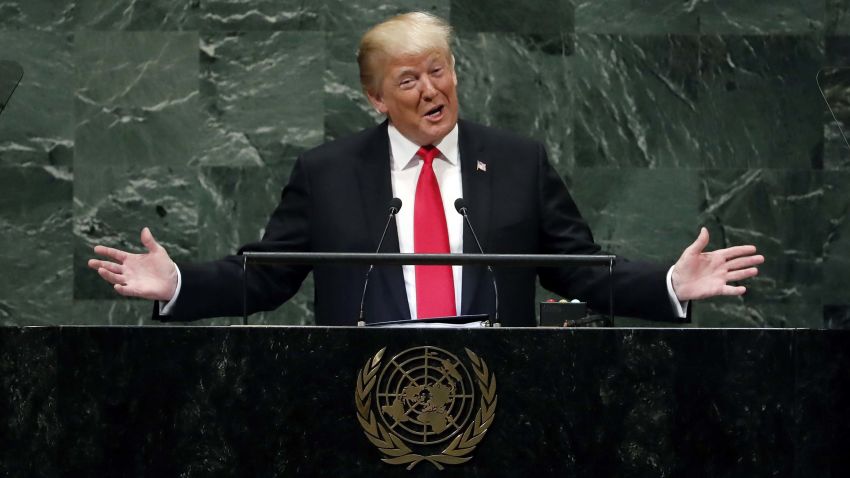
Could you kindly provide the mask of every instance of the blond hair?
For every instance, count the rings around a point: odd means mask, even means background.
[[[365,33],[360,42],[357,58],[360,72],[360,81],[365,92],[377,92],[383,77],[383,70],[387,62],[393,58],[419,55],[430,52],[440,52],[445,54],[452,67],[454,60],[450,48],[452,29],[446,21],[434,15],[422,12],[412,12],[393,17],[373,27]]]

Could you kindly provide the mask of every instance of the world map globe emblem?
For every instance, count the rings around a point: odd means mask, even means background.
[[[437,444],[455,436],[469,421],[475,410],[475,394],[474,383],[466,366],[457,356],[441,348],[430,346],[423,346],[406,350],[392,357],[383,367],[376,384],[376,398],[378,414],[386,427],[393,433],[409,443],[423,445]]]

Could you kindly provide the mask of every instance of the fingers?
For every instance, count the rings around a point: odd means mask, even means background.
[[[760,255],[750,255],[752,256],[741,257],[727,261],[726,264],[727,270],[737,270],[752,267],[764,263],[764,257]]]
[[[156,252],[160,246],[154,238],[149,228],[145,227],[141,232],[140,238],[142,243],[149,252]]]
[[[747,279],[758,275],[758,269],[754,267],[745,269],[737,270],[730,272],[726,274],[726,282],[735,282]]]
[[[137,295],[129,286],[122,284],[114,284],[113,288],[118,293],[123,296],[136,297]]]
[[[694,243],[686,248],[685,253],[696,254],[700,254],[705,248],[709,242],[709,235],[708,230],[704,227],[702,227],[698,236]]]
[[[123,274],[124,268],[123,266],[115,263],[93,259],[88,260],[88,267],[97,270],[103,268],[115,274]]]
[[[727,285],[722,288],[720,295],[731,296],[738,296],[742,295],[746,293],[746,287],[742,286],[731,286]]]
[[[144,297],[137,289],[137,287],[130,285],[125,281],[123,280],[123,276],[112,274],[108,271],[102,269],[98,271],[101,276],[102,277],[113,285],[114,290],[122,296],[133,297]]]
[[[735,246],[724,249],[715,250],[714,253],[720,255],[726,259],[727,261],[734,258],[744,256],[748,256],[752,255],[756,253],[756,247],[752,245],[744,245],[740,246]]]
[[[117,274],[108,270],[105,268],[99,268],[97,271],[98,273],[103,279],[112,284],[116,284],[127,285],[123,275]]]
[[[100,245],[96,245],[94,249],[95,254],[107,257],[119,263],[123,263],[129,255],[127,252],[112,248]]]

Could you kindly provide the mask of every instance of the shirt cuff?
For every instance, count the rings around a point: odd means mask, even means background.
[[[170,315],[171,311],[172,310],[181,290],[182,283],[182,279],[181,274],[179,268],[175,262],[175,267],[177,274],[177,284],[173,298],[164,305],[160,300],[159,305],[159,315]],[[670,281],[668,272],[668,288],[670,287],[669,284]]]
[[[671,266],[666,275],[666,282],[668,294],[672,308],[677,317],[684,320],[687,316],[687,312],[690,301],[680,301],[676,295],[672,285],[672,276],[673,266]],[[178,289],[179,291],[179,284]]]

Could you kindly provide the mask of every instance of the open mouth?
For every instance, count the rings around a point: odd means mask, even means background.
[[[445,107],[442,105],[435,107],[427,112],[424,116],[427,117],[432,118],[436,118],[440,116],[444,109],[444,108]]]

